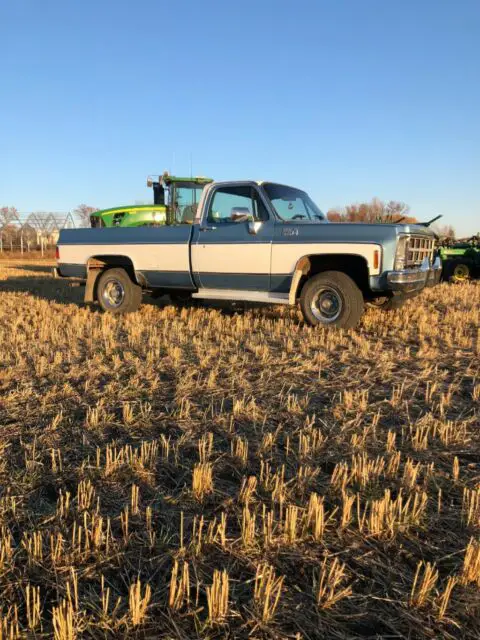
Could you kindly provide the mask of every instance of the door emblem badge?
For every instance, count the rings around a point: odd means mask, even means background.
[[[298,236],[299,234],[298,228],[294,227],[293,228],[289,227],[285,227],[287,228],[282,229],[282,235],[285,236]]]

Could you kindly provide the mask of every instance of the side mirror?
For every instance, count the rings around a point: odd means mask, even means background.
[[[262,226],[262,222],[260,221],[255,221],[255,220],[251,214],[248,218],[248,230],[249,234],[254,235],[256,235],[260,230]]]
[[[247,207],[232,207],[230,215],[230,219],[235,222],[244,222],[248,220],[252,215],[250,211]]]

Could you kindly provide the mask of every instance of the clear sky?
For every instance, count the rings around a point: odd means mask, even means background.
[[[192,157],[193,173],[221,179],[255,178],[286,182],[306,189],[323,210],[376,197],[406,201],[416,217],[425,220],[441,212],[461,235],[480,231],[480,0],[240,0],[169,1],[141,0],[0,0],[0,205],[14,205],[20,210],[68,210],[83,202],[100,207],[151,200],[151,191],[144,186],[147,174],[168,170],[189,176]]]

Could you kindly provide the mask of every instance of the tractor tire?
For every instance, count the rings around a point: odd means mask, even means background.
[[[142,300],[142,288],[133,282],[127,272],[121,268],[112,268],[103,272],[98,281],[96,292],[97,299],[102,309],[113,314],[122,314],[134,312],[140,307]]]
[[[465,261],[459,260],[449,261],[446,266],[445,272],[445,279],[450,282],[464,282],[470,280],[472,275],[472,265]]]
[[[364,301],[362,292],[353,280],[343,272],[337,271],[326,271],[313,276],[305,284],[301,292],[300,305],[303,316],[306,322],[313,326],[335,327],[348,329],[358,325],[364,310]]]

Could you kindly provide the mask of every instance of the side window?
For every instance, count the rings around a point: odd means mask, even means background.
[[[237,187],[222,187],[215,191],[213,198],[210,204],[207,219],[208,223],[218,224],[223,223],[228,224],[233,223],[244,222],[253,217],[254,219],[263,221],[268,219],[268,213],[256,190],[248,186],[239,186]]]
[[[176,222],[181,223],[185,223],[192,224],[197,214],[198,204],[200,200],[203,188],[203,186],[187,186],[178,186],[175,190],[175,198],[174,209]]]

